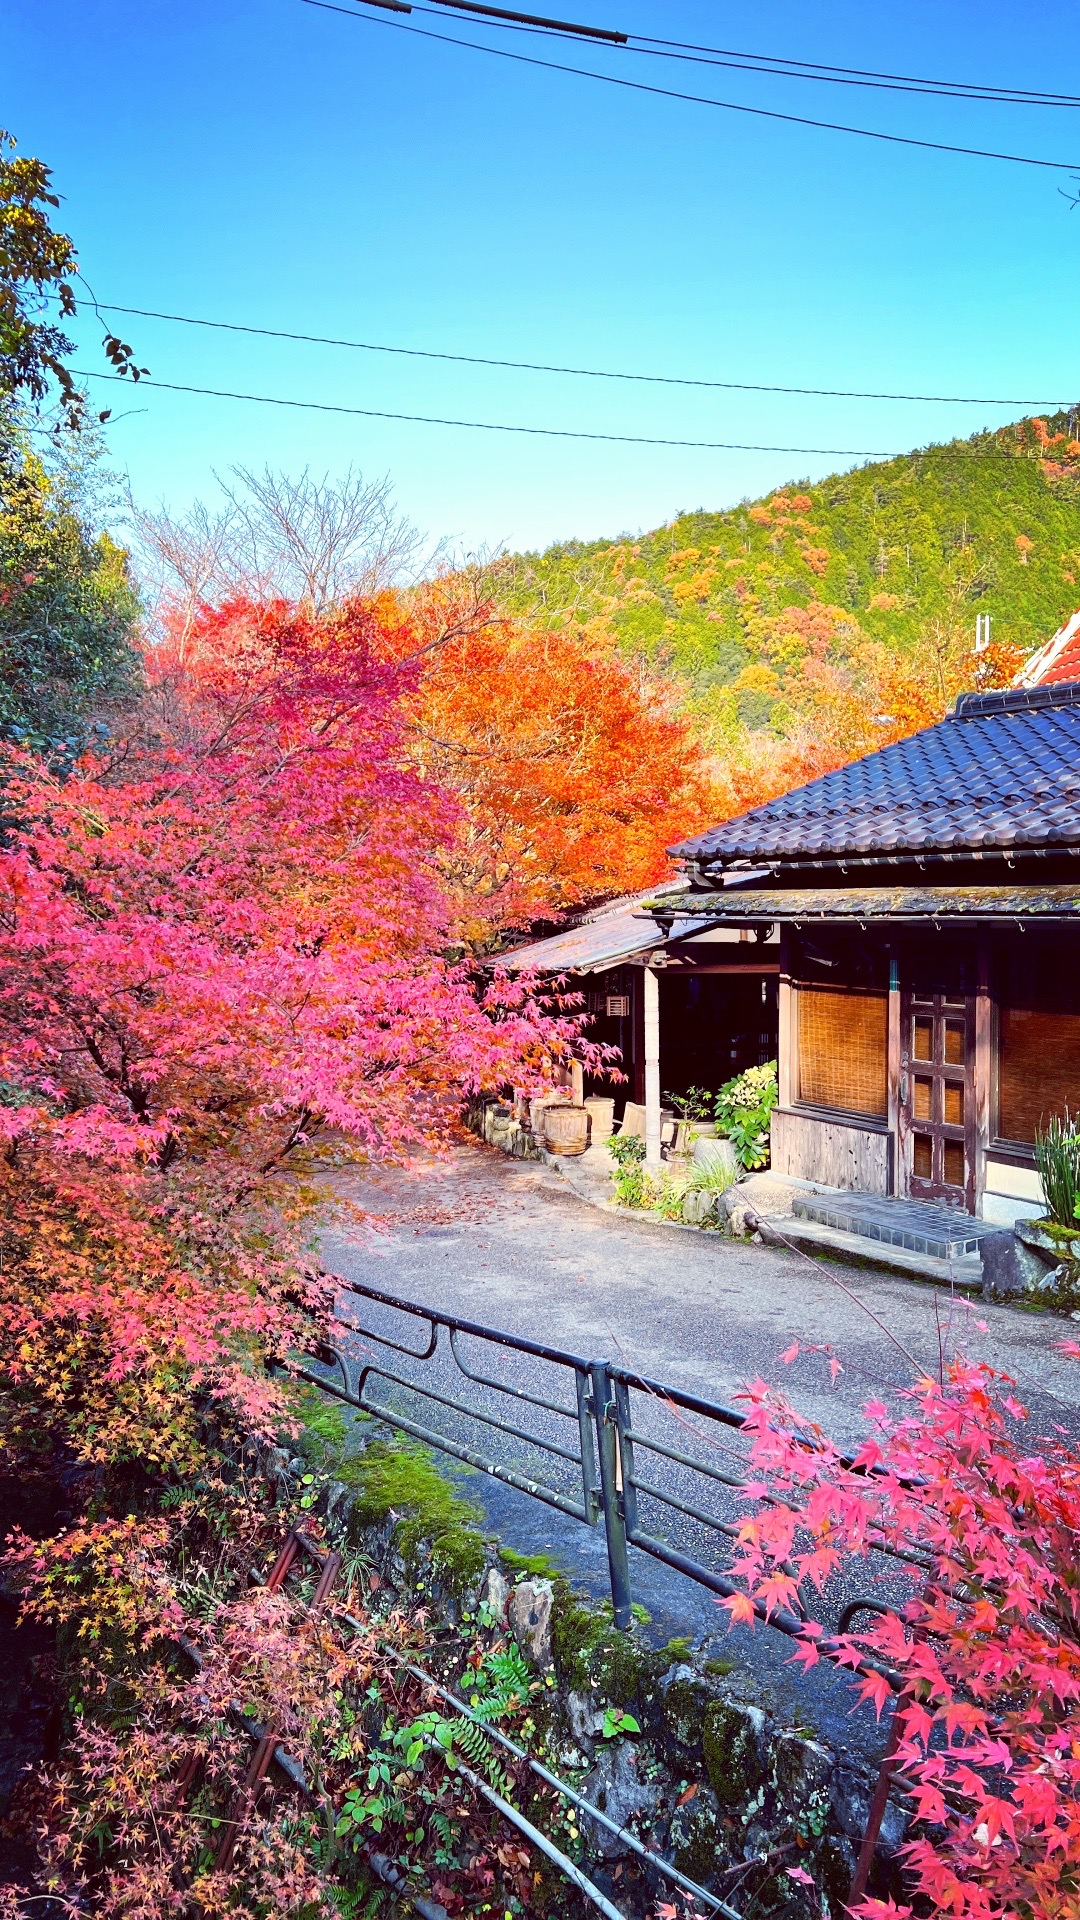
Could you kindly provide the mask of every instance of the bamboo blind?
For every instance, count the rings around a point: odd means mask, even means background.
[[[882,1117],[887,1113],[887,996],[802,987],[797,991],[798,1081],[800,1100],[818,1106]]]
[[[1067,1108],[1074,1114],[1080,1113],[1080,1015],[1046,1010],[1003,1006],[1000,1013],[999,1100],[998,1133],[1004,1139],[1033,1142],[1037,1128]]]

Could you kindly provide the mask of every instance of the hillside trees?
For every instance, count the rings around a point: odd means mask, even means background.
[[[501,605],[524,621],[610,646],[677,691],[684,711],[715,759],[727,810],[738,810],[940,717],[960,690],[1007,683],[1020,660],[1054,631],[1080,594],[1080,450],[1063,415],[1035,420],[776,492],[720,513],[690,512],[636,539],[574,543],[509,559],[500,578]],[[988,654],[973,654],[978,614],[991,614],[994,643]]]
[[[138,602],[123,549],[94,523],[102,455],[90,428],[75,436],[64,432],[42,452],[26,418],[10,407],[0,411],[0,736],[69,759],[79,750],[90,717],[110,711],[134,692],[142,668],[136,645]]]

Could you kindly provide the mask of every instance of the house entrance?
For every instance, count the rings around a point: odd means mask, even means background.
[[[900,1096],[900,1148],[906,1191],[910,1196],[975,1211],[975,1124],[973,1088],[974,1034],[974,1004],[970,996],[951,996],[941,993],[912,993],[904,996]]]

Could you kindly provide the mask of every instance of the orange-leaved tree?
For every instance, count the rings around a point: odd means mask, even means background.
[[[433,635],[420,675],[405,705],[413,765],[457,796],[463,814],[443,869],[460,904],[465,937],[474,945],[589,900],[648,887],[670,871],[665,849],[687,833],[706,827],[717,812],[720,794],[692,725],[675,707],[675,690],[642,675],[610,649],[589,648],[578,635],[524,627],[479,606],[469,618],[453,617],[458,584],[451,580],[427,589],[419,597],[419,616]]]

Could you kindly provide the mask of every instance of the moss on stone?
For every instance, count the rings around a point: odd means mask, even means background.
[[[500,1543],[498,1550],[500,1559],[507,1570],[513,1573],[536,1578],[545,1578],[554,1581],[560,1577],[559,1569],[546,1553],[542,1552],[534,1555],[524,1555]]]
[[[690,1674],[672,1680],[666,1689],[664,1697],[664,1718],[672,1736],[681,1748],[695,1753],[701,1750],[704,1735],[706,1710],[710,1702],[703,1680],[699,1676]]]
[[[705,1708],[702,1740],[706,1775],[713,1791],[722,1806],[735,1806],[749,1798],[764,1780],[764,1771],[753,1724],[746,1710],[728,1701],[712,1699]]]
[[[725,1851],[725,1838],[716,1800],[707,1789],[676,1810],[672,1818],[668,1841],[677,1869],[697,1881],[708,1884],[716,1872]]]
[[[346,1456],[336,1465],[337,1476],[351,1489],[355,1522],[365,1528],[393,1516],[395,1544],[408,1564],[417,1565],[427,1549],[435,1572],[453,1592],[460,1592],[480,1579],[485,1563],[484,1539],[478,1529],[481,1513],[440,1473],[427,1449],[415,1444],[375,1441],[360,1451]]]
[[[564,1576],[555,1578],[551,1629],[553,1661],[559,1678],[571,1689],[584,1693],[593,1679],[597,1650],[602,1642],[609,1642],[614,1631],[610,1605],[590,1607],[575,1595]]]

